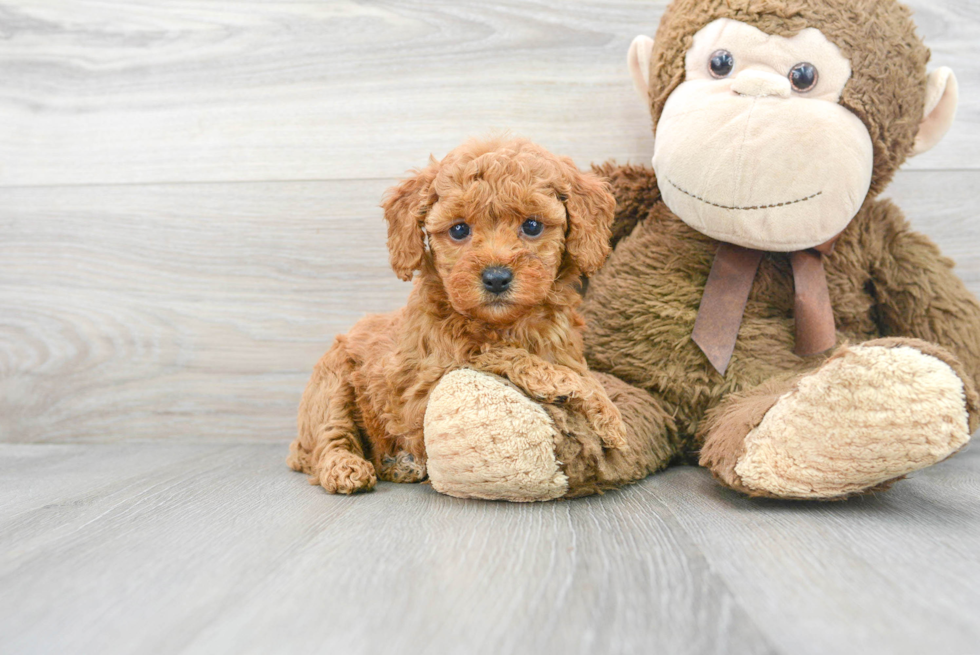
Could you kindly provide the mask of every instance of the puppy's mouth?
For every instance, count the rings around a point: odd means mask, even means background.
[[[490,298],[482,303],[482,306],[488,308],[508,308],[513,306],[516,304],[511,298],[498,296]]]
[[[519,313],[523,307],[510,291],[505,293],[497,295],[485,293],[479,303],[469,312],[472,317],[494,325],[508,324],[517,318],[515,312]]]
[[[475,294],[468,299],[460,298],[459,301],[453,302],[453,306],[456,311],[462,314],[473,317],[499,317],[504,314],[511,312],[520,305],[510,292],[498,295],[484,292]]]

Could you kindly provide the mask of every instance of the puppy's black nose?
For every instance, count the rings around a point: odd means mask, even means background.
[[[507,291],[513,279],[513,273],[509,268],[498,266],[485,268],[482,273],[482,281],[486,290],[495,294],[500,294]]]

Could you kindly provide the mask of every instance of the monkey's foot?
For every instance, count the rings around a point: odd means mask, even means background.
[[[963,447],[969,440],[968,396],[976,396],[954,369],[960,366],[946,351],[922,342],[895,339],[877,341],[841,350],[816,371],[798,379],[766,409],[763,395],[736,399],[716,420],[702,451],[702,464],[709,466],[720,480],[751,495],[803,499],[832,499],[882,488],[910,473],[942,461]],[[741,440],[732,431],[740,416],[745,431]],[[723,442],[727,440],[730,454],[726,456]],[[762,419],[748,419],[753,413]]]
[[[441,493],[463,498],[476,498],[524,502],[550,500],[565,496],[570,484],[555,455],[558,432],[553,422],[543,408],[502,378],[468,369],[448,372],[431,393],[425,416],[424,428],[428,474],[433,487]]]

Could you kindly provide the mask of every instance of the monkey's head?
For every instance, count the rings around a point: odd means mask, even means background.
[[[930,53],[916,34],[908,9],[894,0],[675,0],[664,14],[655,40],[641,36],[633,40],[628,59],[636,88],[649,103],[656,137],[653,162],[663,199],[671,210],[695,229],[714,238],[746,247],[775,251],[792,251],[818,246],[831,240],[845,228],[867,199],[879,195],[906,158],[929,150],[950,128],[957,105],[957,84],[952,72],[944,68],[926,76]]]

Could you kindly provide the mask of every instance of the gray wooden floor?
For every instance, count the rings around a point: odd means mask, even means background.
[[[980,653],[980,453],[970,451],[874,497],[827,505],[750,501],[718,487],[703,470],[679,467],[604,497],[529,506],[455,500],[424,487],[382,484],[374,494],[352,499],[329,497],[283,465],[299,396],[314,363],[331,339],[365,313],[396,308],[408,292],[387,267],[379,197],[405,171],[475,135],[509,128],[585,165],[609,159],[647,163],[653,151],[648,118],[632,91],[623,60],[633,35],[654,32],[666,0],[299,0],[286,3],[251,0],[0,0],[0,653],[10,653],[779,653]],[[908,163],[889,190],[916,226],[939,243],[974,292],[980,292],[980,59],[980,4],[969,0],[915,0],[911,4],[936,66],[949,65],[959,73],[962,102],[957,124],[936,150]]]
[[[837,504],[754,502],[717,486],[703,469],[677,467],[629,488],[578,501],[527,505],[460,500],[436,494],[429,486],[383,484],[372,494],[350,498],[329,496],[283,468],[281,444],[128,442],[102,445],[0,444],[0,650],[6,653],[495,653],[794,653],[935,653],[964,655],[980,652],[980,452],[972,451],[902,483],[887,494]]]

